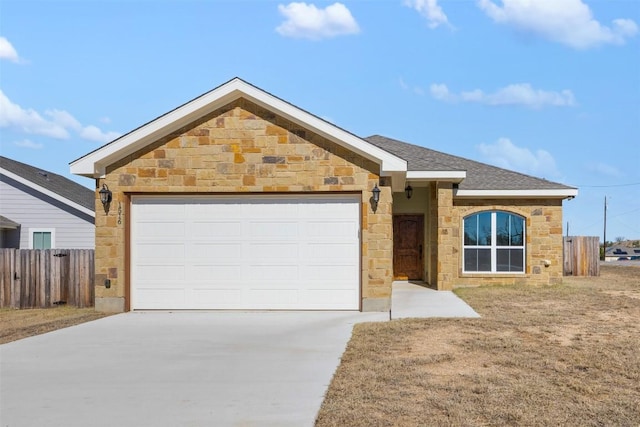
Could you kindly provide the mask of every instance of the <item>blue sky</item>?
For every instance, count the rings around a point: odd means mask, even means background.
[[[578,187],[580,196],[564,203],[571,234],[602,236],[604,197],[608,197],[607,240],[617,237],[640,238],[640,3],[634,0],[411,0],[282,2],[272,1],[58,1],[0,0],[0,152],[5,156],[61,174],[92,188],[93,180],[70,175],[68,163],[119,136],[236,76],[361,136],[379,134]]]

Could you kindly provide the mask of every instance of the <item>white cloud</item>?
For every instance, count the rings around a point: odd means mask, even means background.
[[[19,141],[15,141],[14,144],[15,145],[22,148],[35,149],[39,149],[43,148],[43,144],[39,143],[36,143],[28,139],[26,139]]]
[[[0,89],[0,127],[13,128],[19,131],[29,134],[36,134],[58,139],[67,139],[69,134],[65,127],[53,121],[43,118],[39,113],[32,109],[24,109],[20,106],[13,103]]]
[[[622,177],[622,174],[619,169],[613,166],[600,162],[597,163],[589,164],[588,163],[587,168],[590,172],[609,177],[618,178]]]
[[[438,0],[404,0],[405,7],[406,6],[416,10],[419,13],[427,20],[429,28],[434,29],[441,25],[446,25],[451,26],[446,15],[438,4]]]
[[[287,19],[275,29],[281,36],[296,38],[305,38],[315,40],[332,37],[359,33],[360,29],[348,8],[342,4],[337,2],[322,9],[317,8],[314,4],[309,4],[301,2],[293,2],[286,5],[279,5],[278,10]]]
[[[481,144],[477,146],[478,151],[492,164],[507,169],[542,177],[558,178],[560,175],[557,169],[555,161],[553,157],[548,151],[539,149],[533,152],[527,148],[519,147],[514,144],[507,138],[501,138],[492,144]]]
[[[66,111],[62,110],[55,110],[45,110],[45,115],[49,116],[54,122],[64,127],[64,128],[71,129],[75,131],[79,131],[82,127],[81,123],[76,119],[72,115]]]
[[[456,101],[457,97],[449,92],[448,87],[444,84],[431,84],[430,87],[430,92],[433,98],[443,101],[452,102]]]
[[[0,59],[5,59],[16,63],[21,62],[17,52],[11,43],[4,37],[0,37]]]
[[[105,132],[93,125],[84,126],[72,115],[68,111],[54,109],[45,111],[44,115],[46,118],[33,109],[25,109],[14,103],[0,90],[0,128],[11,128],[19,132],[30,134],[35,134],[57,139],[70,139],[70,131],[74,132],[81,138],[87,140],[101,142],[108,142],[120,136],[118,132]]]
[[[478,6],[495,22],[508,25],[518,30],[535,34],[546,39],[563,44],[576,49],[586,49],[605,44],[624,44],[627,38],[635,36],[638,32],[638,25],[630,19],[614,19],[610,27],[603,25],[594,19],[591,9],[581,0],[501,0],[502,8],[490,0],[478,0]]]
[[[400,77],[398,82],[401,88],[405,91],[410,91],[417,95],[422,96],[424,96],[425,92],[423,88],[420,86],[415,86],[411,87],[408,83],[406,83],[402,77]]]
[[[97,127],[93,125],[90,125],[83,128],[79,133],[80,137],[87,140],[105,143],[109,142],[119,137],[121,134],[117,132],[109,131],[106,132],[101,130]]]
[[[439,100],[449,102],[474,102],[492,106],[521,106],[538,109],[546,106],[567,107],[576,105],[574,94],[570,90],[554,91],[547,91],[533,88],[529,83],[509,84],[493,93],[485,93],[481,90],[477,89],[470,91],[464,91],[459,94],[452,93],[445,84],[432,84],[430,87],[430,92],[433,98]]]

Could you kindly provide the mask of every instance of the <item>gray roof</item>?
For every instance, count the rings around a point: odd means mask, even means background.
[[[93,191],[69,179],[57,174],[38,168],[4,157],[0,155],[0,168],[4,169],[54,193],[92,211],[95,211],[95,195]]]
[[[539,190],[562,189],[573,189],[573,187],[489,165],[464,158],[448,154],[378,135],[363,138],[374,145],[407,161],[409,171],[466,171],[466,177],[459,185],[459,189],[466,190]]]
[[[6,217],[0,215],[0,230],[18,229],[17,228],[21,225],[11,220]]]
[[[616,245],[607,248],[606,253],[607,256],[622,256],[620,257],[629,256],[640,256],[640,248],[635,248],[627,247]]]

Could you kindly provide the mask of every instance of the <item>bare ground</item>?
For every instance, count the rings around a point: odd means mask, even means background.
[[[482,319],[414,319],[356,325],[354,333],[328,391],[317,419],[317,426],[494,426],[513,425],[536,426],[640,426],[640,268],[603,266],[600,278],[565,278],[563,285],[540,287],[488,287],[459,289],[457,293],[482,315]]]
[[[9,342],[36,335],[71,326],[105,317],[108,314],[95,312],[94,308],[82,308],[66,307],[59,307],[44,309],[24,309],[20,310],[7,308],[0,310],[0,345]]]

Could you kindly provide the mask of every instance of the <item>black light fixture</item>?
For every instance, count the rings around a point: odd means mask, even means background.
[[[413,194],[413,189],[410,184],[405,187],[405,191],[407,199],[411,199]]]
[[[379,202],[381,190],[378,187],[376,183],[372,191],[373,197],[373,201],[376,205]]]
[[[99,191],[100,197],[101,202],[106,212],[112,199],[112,192],[111,192],[106,184],[103,184],[101,190]]]

